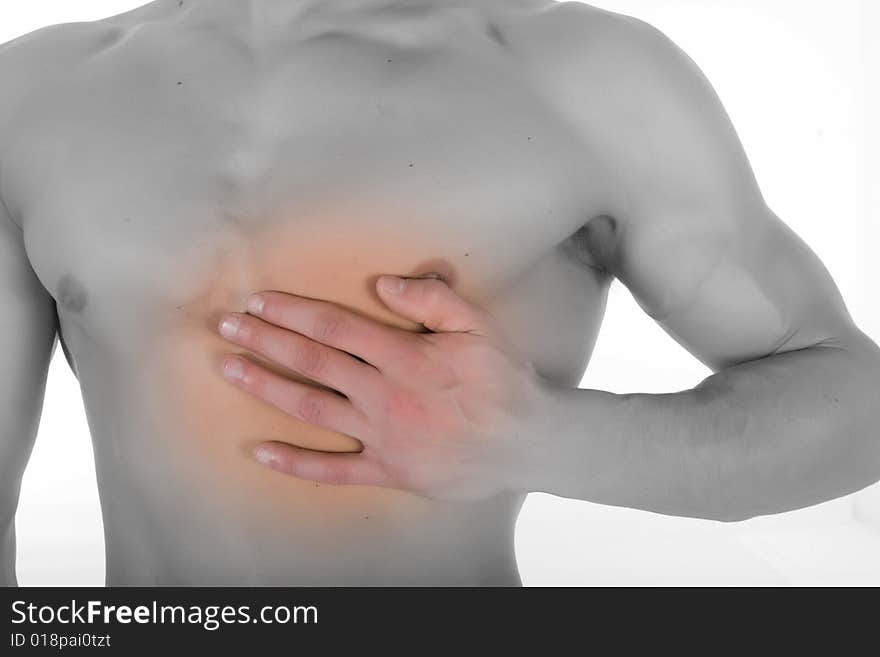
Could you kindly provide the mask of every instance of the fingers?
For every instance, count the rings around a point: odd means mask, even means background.
[[[366,417],[345,398],[335,393],[292,381],[246,359],[238,356],[228,356],[224,363],[224,376],[228,380],[247,392],[278,408],[291,416],[313,425],[320,426],[352,437],[365,442],[367,423]]]
[[[337,485],[354,485],[389,486],[389,481],[380,466],[361,454],[333,454],[304,449],[278,442],[270,442],[259,445],[255,451],[255,458],[262,464],[272,469],[297,478],[321,483]]]
[[[351,398],[376,387],[379,374],[375,369],[357,360],[348,354],[248,315],[231,314],[224,317],[219,326],[220,333],[229,341],[317,382],[344,393]]]
[[[380,369],[398,361],[406,351],[406,332],[382,324],[369,318],[344,309],[332,303],[275,292],[263,292],[252,296],[248,301],[247,308],[249,313],[270,323],[293,331],[325,345],[353,354]]]
[[[413,321],[420,323],[433,332],[467,332],[485,335],[490,331],[491,321],[488,313],[460,297],[443,281],[437,278],[405,279],[392,276],[382,276],[377,283],[377,292],[384,303],[394,312]]]

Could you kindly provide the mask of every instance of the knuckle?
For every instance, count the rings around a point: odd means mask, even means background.
[[[322,342],[339,338],[345,329],[346,325],[346,320],[340,313],[331,311],[323,311],[315,319],[313,327],[313,338]]]
[[[305,343],[294,348],[291,360],[293,367],[301,373],[314,378],[325,371],[329,354],[328,350],[314,343]]]
[[[306,393],[300,400],[297,407],[297,414],[302,420],[313,423],[321,419],[325,415],[326,405],[324,399],[320,394],[312,393]]]

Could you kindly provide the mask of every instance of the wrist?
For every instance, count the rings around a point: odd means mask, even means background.
[[[552,452],[566,426],[571,422],[570,413],[565,411],[571,402],[571,397],[579,391],[554,382],[535,374],[530,382],[526,399],[519,408],[507,437],[506,459],[502,469],[505,489],[517,493],[548,492],[547,487],[552,479]]]
[[[599,390],[571,387],[542,379],[538,398],[536,420],[531,431],[522,437],[516,450],[515,465],[511,470],[515,489],[524,492],[543,492],[560,496],[600,502],[614,497],[614,489],[620,485],[621,471],[627,467],[626,446],[634,408],[633,395],[620,395]]]

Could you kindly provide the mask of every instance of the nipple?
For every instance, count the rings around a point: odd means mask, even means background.
[[[447,285],[451,287],[454,285],[455,279],[454,269],[448,261],[440,259],[435,259],[425,262],[413,269],[413,273],[407,274],[406,278],[442,280]]]

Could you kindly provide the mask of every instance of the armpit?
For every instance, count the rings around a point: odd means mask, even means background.
[[[562,243],[561,248],[575,257],[584,264],[604,275],[612,274],[616,271],[615,257],[618,234],[618,222],[612,217],[603,215],[593,219]]]

